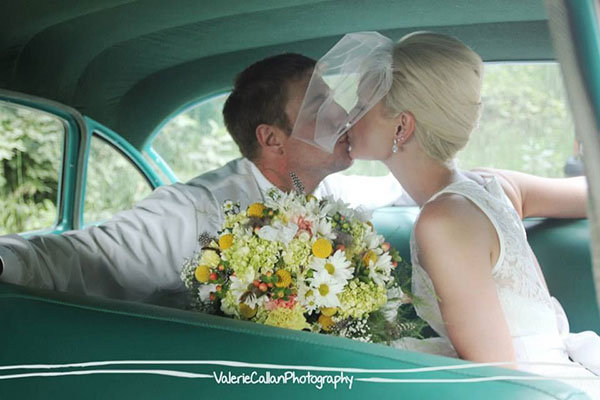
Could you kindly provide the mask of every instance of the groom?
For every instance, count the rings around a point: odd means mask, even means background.
[[[351,166],[346,140],[341,138],[331,155],[290,136],[315,64],[314,60],[298,54],[283,54],[259,61],[240,73],[223,110],[226,125],[244,157],[233,161],[223,167],[196,177],[186,184],[179,183],[160,187],[130,210],[120,212],[104,224],[58,235],[45,235],[26,239],[16,235],[0,236],[0,281],[75,293],[141,301],[181,291],[180,264],[199,249],[198,237],[206,234],[214,236],[220,228],[223,218],[221,206],[225,200],[239,201],[242,207],[263,200],[267,190],[274,187],[287,191],[293,189],[289,173],[293,171],[300,179],[307,193],[312,192],[324,177]]]

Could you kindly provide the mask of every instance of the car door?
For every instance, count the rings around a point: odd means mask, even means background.
[[[28,237],[35,234],[60,233],[104,221],[119,211],[129,208],[163,183],[163,179],[158,175],[149,159],[115,132],[65,105],[45,99],[9,91],[0,91],[0,118],[2,125],[0,132],[0,161],[3,167],[0,183],[2,198],[0,217],[3,234],[18,233]]]

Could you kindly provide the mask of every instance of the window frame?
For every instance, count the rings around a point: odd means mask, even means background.
[[[61,233],[73,228],[73,220],[75,205],[76,193],[74,189],[77,185],[77,159],[81,149],[81,137],[86,128],[83,118],[76,110],[62,104],[46,99],[17,92],[0,89],[0,101],[51,115],[61,121],[64,133],[62,158],[58,176],[57,215],[54,223],[51,227],[17,233],[25,237],[53,233]]]
[[[151,191],[164,184],[163,180],[157,172],[148,161],[144,158],[143,154],[117,133],[88,117],[84,117],[87,127],[86,144],[82,159],[82,166],[81,170],[82,174],[80,182],[81,184],[79,192],[80,196],[78,202],[79,207],[74,222],[74,229],[80,229],[97,224],[99,221],[86,222],[84,218],[85,200],[85,196],[87,188],[87,177],[90,155],[92,139],[95,138],[108,145],[131,164],[146,181]]]
[[[181,182],[180,180],[168,164],[154,148],[153,143],[160,131],[175,118],[191,109],[202,105],[203,103],[211,101],[216,98],[224,95],[228,95],[232,92],[232,88],[223,90],[195,99],[184,104],[171,113],[158,125],[156,127],[148,137],[143,147],[143,152],[148,155],[148,156],[164,175],[167,176],[171,183]]]

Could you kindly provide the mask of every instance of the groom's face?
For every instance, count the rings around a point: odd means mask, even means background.
[[[314,146],[290,136],[286,144],[290,166],[300,165],[305,169],[315,170],[315,173],[320,172],[326,175],[346,169],[353,163],[348,153],[348,144],[347,135],[343,135],[338,141],[335,146],[333,153],[326,152]],[[300,110],[304,96],[308,87],[310,75],[304,79],[297,81],[288,83],[288,98],[285,110],[291,125],[293,127]],[[303,127],[303,129],[310,129],[314,131],[315,127],[315,121]]]

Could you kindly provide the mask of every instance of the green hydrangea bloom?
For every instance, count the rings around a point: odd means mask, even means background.
[[[292,309],[284,307],[280,307],[269,312],[264,324],[268,325],[297,330],[301,330],[310,327],[305,318],[303,313],[303,309],[297,302]]]
[[[307,266],[309,263],[311,255],[311,245],[309,240],[303,240],[302,237],[291,240],[287,247],[282,252],[282,256],[283,260],[286,265],[286,269],[293,274],[300,275],[300,266]]]
[[[236,237],[232,246],[222,252],[222,257],[229,262],[230,266],[240,279],[247,281],[252,281],[257,274],[272,271],[275,264],[278,260],[280,256],[280,243],[262,239],[256,236],[247,236],[243,238]]]
[[[241,212],[238,214],[227,214],[224,221],[223,228],[226,229],[232,229],[236,226],[240,225],[244,225],[248,220],[248,218],[246,212]]]
[[[339,317],[350,317],[359,319],[367,316],[367,314],[380,308],[387,303],[387,296],[385,287],[380,286],[371,281],[367,283],[359,281],[358,279],[352,279],[348,284],[343,292],[337,295],[341,305],[339,312]]]
[[[264,324],[269,314],[269,311],[264,308],[263,306],[259,306],[256,314],[252,319],[252,321],[257,323]]]
[[[365,224],[359,220],[352,220],[350,227],[350,233],[352,237],[352,243],[350,247],[346,249],[346,252],[348,259],[352,259],[355,255],[360,253],[366,249],[366,246],[364,242],[364,237],[366,229],[367,229]]]
[[[236,295],[231,291],[227,291],[225,295],[221,300],[221,310],[226,314],[233,317],[237,318],[241,318],[239,311],[239,301]]]

